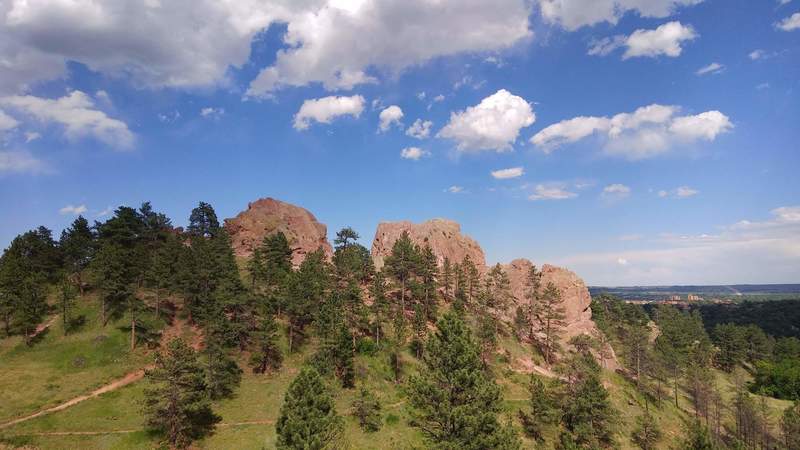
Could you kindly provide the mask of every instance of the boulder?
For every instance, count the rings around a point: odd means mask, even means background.
[[[236,255],[242,257],[249,257],[252,253],[253,249],[260,245],[264,237],[282,231],[286,236],[293,251],[293,265],[298,266],[308,253],[312,252],[321,247],[329,259],[334,251],[327,239],[327,227],[318,221],[312,213],[305,209],[294,205],[270,198],[264,198],[248,204],[248,209],[240,213],[235,218],[225,219],[224,226],[231,237],[232,245]]]
[[[384,222],[379,224],[372,244],[371,253],[376,269],[383,268],[385,258],[391,254],[393,245],[403,232],[407,232],[414,243],[422,246],[429,245],[437,259],[440,267],[446,257],[453,263],[461,262],[468,254],[480,272],[484,273],[486,268],[485,255],[479,244],[468,236],[461,234],[461,229],[459,223],[445,219],[433,219],[416,225],[410,221],[390,222]]]

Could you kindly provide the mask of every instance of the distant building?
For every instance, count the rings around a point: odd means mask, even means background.
[[[703,299],[703,298],[697,295],[691,294],[690,293],[687,297],[687,301],[702,301]]]
[[[680,295],[671,295],[668,300],[673,302],[680,301],[682,300]]]

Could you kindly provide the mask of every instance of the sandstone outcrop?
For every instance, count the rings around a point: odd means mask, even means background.
[[[327,239],[327,227],[318,221],[312,213],[305,209],[294,205],[270,198],[264,198],[248,204],[247,210],[240,213],[234,218],[225,220],[224,226],[231,237],[232,245],[237,256],[246,257],[250,256],[254,248],[260,245],[264,237],[282,231],[286,236],[293,251],[293,262],[296,266],[300,264],[307,254],[322,247],[327,256],[331,257],[333,250]]]
[[[553,283],[561,293],[565,310],[565,321],[567,325],[564,330],[564,341],[581,334],[593,334],[597,328],[591,318],[591,296],[585,284],[573,271],[559,267],[545,264],[538,268],[542,273],[542,289],[549,283]],[[512,292],[519,305],[523,306],[529,304],[525,298],[526,284],[526,277],[533,263],[526,259],[516,259],[510,263],[502,266],[504,270],[508,275],[511,283]]]
[[[416,224],[408,221],[392,222],[384,222],[379,224],[372,244],[371,253],[376,269],[383,268],[385,258],[391,253],[394,242],[406,231],[413,242],[421,246],[429,245],[436,257],[439,265],[443,264],[445,257],[454,263],[461,262],[468,254],[481,273],[485,272],[486,265],[484,252],[476,241],[461,233],[460,225],[454,221],[443,219],[433,219],[422,223]]]

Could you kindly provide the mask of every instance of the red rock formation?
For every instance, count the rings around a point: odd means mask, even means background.
[[[247,210],[240,213],[234,218],[225,220],[225,228],[231,235],[232,245],[237,256],[245,257],[250,256],[254,248],[258,246],[266,236],[280,231],[285,234],[293,251],[293,264],[299,265],[307,253],[312,252],[322,247],[329,259],[334,251],[327,240],[327,227],[318,221],[312,213],[300,207],[270,198],[264,198],[248,204]]]
[[[591,296],[584,282],[573,272],[566,269],[545,264],[538,269],[542,271],[542,285],[543,289],[549,283],[553,283],[561,293],[564,302],[566,327],[564,331],[564,340],[568,341],[571,337],[586,333],[594,333],[596,328],[591,318]],[[526,259],[517,259],[508,264],[502,266],[511,281],[512,292],[517,299],[519,305],[527,305],[529,301],[525,300],[526,282],[526,277],[533,263]]]
[[[440,267],[446,257],[453,263],[461,262],[468,254],[482,274],[485,270],[486,266],[484,253],[479,244],[471,238],[461,234],[460,225],[454,221],[443,219],[433,219],[416,225],[410,221],[392,222],[379,223],[372,245],[371,253],[376,269],[383,268],[384,260],[391,252],[393,244],[401,235],[403,231],[407,231],[412,241],[420,246],[429,245],[436,256]]]

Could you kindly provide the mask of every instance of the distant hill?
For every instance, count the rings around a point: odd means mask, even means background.
[[[601,294],[610,294],[625,299],[650,300],[665,300],[674,295],[686,296],[690,294],[697,295],[707,300],[713,298],[737,301],[781,300],[786,299],[800,299],[800,284],[742,284],[738,285],[684,285],[662,286],[635,286],[613,287],[589,286],[590,293],[594,296]]]

